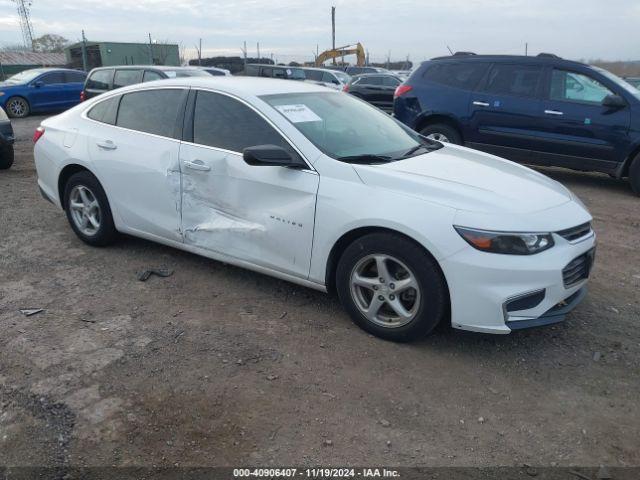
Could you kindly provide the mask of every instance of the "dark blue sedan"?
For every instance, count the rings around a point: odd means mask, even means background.
[[[43,111],[64,110],[80,103],[80,93],[83,89],[86,73],[77,70],[48,68],[38,68],[24,71],[13,76],[0,84],[0,106],[12,117],[22,118],[33,112]]]

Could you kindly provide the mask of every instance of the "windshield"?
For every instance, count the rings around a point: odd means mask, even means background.
[[[607,70],[597,67],[593,67],[593,68],[628,92],[635,96],[636,98],[640,99],[640,91],[635,87],[616,75],[612,73]]]
[[[47,70],[41,69],[30,69],[32,70],[27,70],[14,75],[7,79],[5,83],[14,84],[20,84],[27,83],[31,81]]]
[[[374,107],[347,94],[328,92],[313,92],[270,95],[260,97],[283,115],[287,120],[324,153],[333,158],[349,162],[368,163],[382,163],[424,153],[423,149],[431,150],[442,146],[438,143],[429,141],[401,124],[388,115]]]

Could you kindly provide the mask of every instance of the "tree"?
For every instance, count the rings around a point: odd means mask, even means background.
[[[65,46],[69,45],[69,40],[59,35],[55,34],[45,34],[40,37],[33,40],[33,45],[34,51],[44,53],[59,53],[63,52]]]

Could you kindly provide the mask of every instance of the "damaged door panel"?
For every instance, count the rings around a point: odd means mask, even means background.
[[[105,179],[105,187],[112,205],[128,228],[176,241],[182,241],[182,233],[180,229],[181,195],[181,179],[179,161],[179,140],[175,138],[174,126],[181,103],[187,91],[178,89],[161,89],[144,91],[123,95],[114,125],[96,121],[90,132],[89,152],[101,177]]]
[[[182,176],[182,225],[185,243],[225,254],[262,266],[307,278],[309,270],[314,222],[316,196],[318,185],[318,175],[314,172],[276,167],[253,167],[245,163],[240,154],[193,144],[183,143],[180,151]]]

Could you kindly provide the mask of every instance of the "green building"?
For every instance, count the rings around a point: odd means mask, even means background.
[[[97,67],[104,66],[129,65],[159,65],[180,66],[179,48],[176,44],[107,42],[92,42],[86,41],[86,52],[87,70]],[[74,68],[83,69],[83,43],[79,42],[65,48],[66,62]]]

